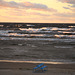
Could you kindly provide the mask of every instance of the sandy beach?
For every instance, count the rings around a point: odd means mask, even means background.
[[[67,42],[62,42],[62,43],[58,41],[41,41],[37,40],[33,41],[32,39],[32,41],[26,40],[27,41],[23,40],[0,40],[0,75],[39,75],[37,74],[42,75],[75,75],[75,65],[74,61],[75,62],[74,58],[75,52],[74,42],[69,43]],[[39,64],[40,63],[45,63],[46,66],[48,66],[48,70],[44,73],[33,73],[32,70],[35,66]],[[38,61],[39,58],[42,61]],[[34,60],[36,61],[31,61]]]
[[[42,75],[75,75],[75,64],[70,64],[72,63],[66,64],[54,64],[46,63],[46,61],[44,65],[48,66],[48,70],[43,73],[34,73],[33,74],[32,69],[37,65],[41,63],[34,61],[36,62],[32,61],[33,62],[29,61],[31,62],[27,61],[9,61],[4,60],[0,61],[0,75],[39,75],[37,74]],[[29,63],[28,64],[28,62],[29,62]]]

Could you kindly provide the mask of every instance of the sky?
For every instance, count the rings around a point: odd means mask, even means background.
[[[75,23],[75,0],[0,0],[0,22],[17,22],[32,23]]]

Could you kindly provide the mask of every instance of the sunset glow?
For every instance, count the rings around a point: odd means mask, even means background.
[[[25,22],[40,23],[75,23],[75,0],[0,0],[0,22],[22,22],[27,23]]]

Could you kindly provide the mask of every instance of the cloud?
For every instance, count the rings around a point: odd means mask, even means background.
[[[60,17],[64,17],[75,18],[75,13],[55,13],[57,14],[53,14]]]
[[[32,12],[29,14],[34,15],[45,16],[49,16],[51,15],[45,14],[40,13]]]
[[[57,0],[65,3],[75,4],[75,0]]]
[[[8,13],[9,15],[18,16],[24,16],[22,17],[27,16],[34,15],[42,17],[41,16],[43,17],[45,16],[49,16],[51,15],[41,13],[35,12],[28,12],[24,10],[12,10],[12,11],[11,13],[11,9]]]
[[[18,4],[19,6],[19,4],[13,1],[7,2],[3,0],[0,0],[0,7],[6,7],[15,8],[19,8]]]
[[[75,7],[75,0],[57,0],[65,3],[73,4],[72,5],[71,7]]]
[[[8,2],[3,0],[0,0],[0,7],[12,8],[25,9],[30,9],[43,11],[56,11],[56,10],[52,8],[48,8],[46,5],[42,4],[35,3],[27,2],[20,2],[20,3],[13,1]]]
[[[71,6],[71,7],[75,7],[75,4]]]
[[[71,9],[68,7],[62,7],[65,9]]]
[[[74,8],[70,10],[73,10],[71,11],[75,12],[75,8]]]

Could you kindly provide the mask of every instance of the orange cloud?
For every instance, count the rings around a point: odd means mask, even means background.
[[[36,10],[45,11],[56,11],[56,10],[52,8],[48,8],[46,5],[42,4],[33,3],[29,2],[25,2],[23,3],[24,2],[18,3],[13,1],[7,2],[3,0],[0,0],[0,7],[12,8],[25,9],[25,8],[28,9]]]
[[[33,4],[29,2],[24,2],[25,6],[33,6]]]

